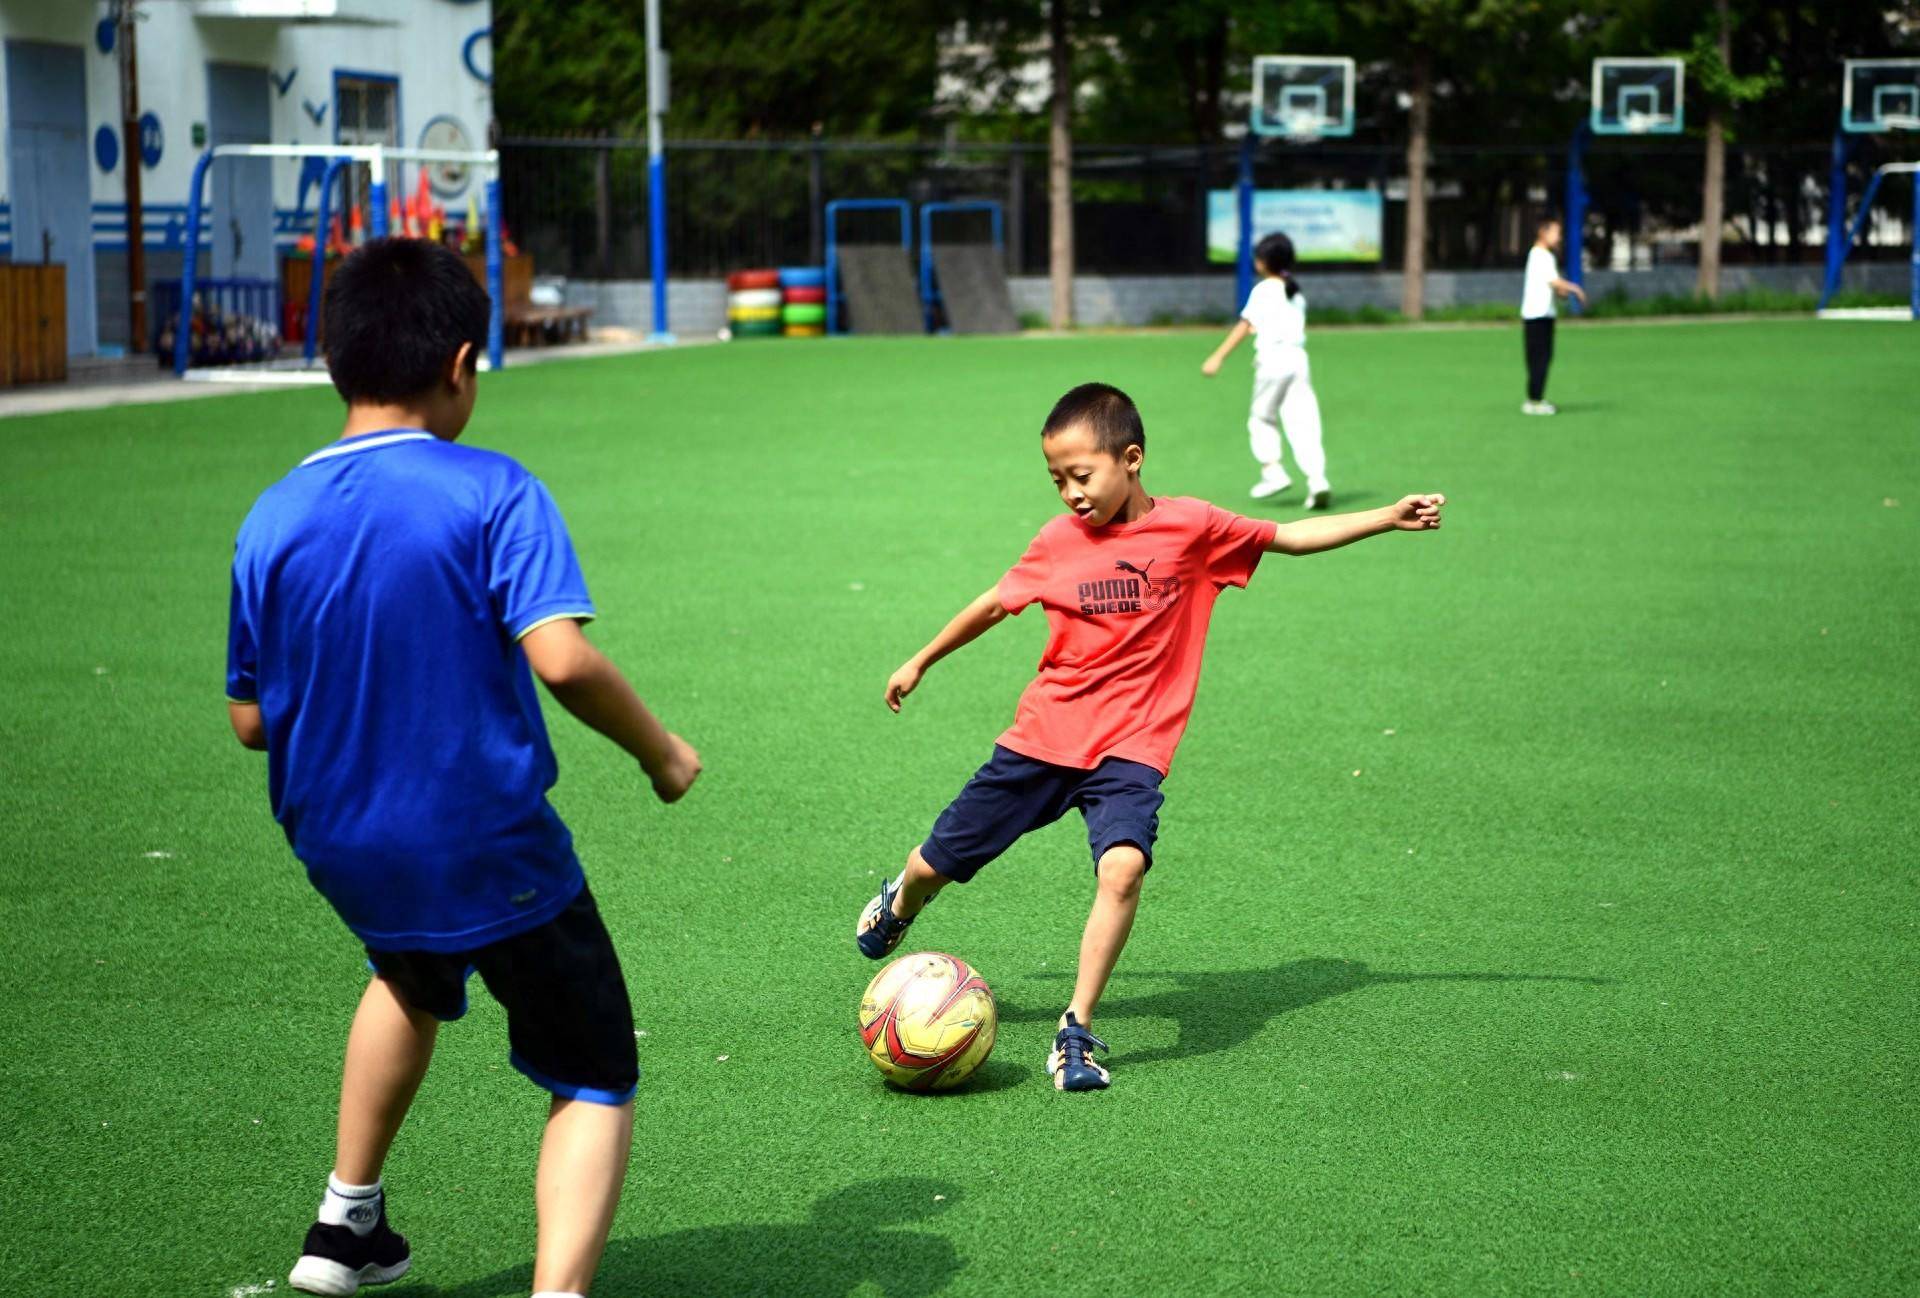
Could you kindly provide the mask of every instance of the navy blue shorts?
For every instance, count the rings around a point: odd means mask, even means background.
[[[1110,757],[1091,770],[1064,767],[1033,759],[996,744],[992,758],[976,772],[955,800],[943,811],[920,850],[923,858],[935,871],[957,882],[965,882],[1027,832],[1058,821],[1069,809],[1079,808],[1085,820],[1094,864],[1109,848],[1126,843],[1138,847],[1151,867],[1162,796],[1160,771],[1144,764]]]
[[[475,971],[506,1012],[511,1064],[537,1084],[558,1096],[609,1105],[623,1105],[636,1091],[638,1068],[631,1007],[618,957],[590,892],[585,888],[551,921],[467,953],[367,950],[369,962],[409,1006],[443,1021],[456,1021],[468,1011],[467,981]]]

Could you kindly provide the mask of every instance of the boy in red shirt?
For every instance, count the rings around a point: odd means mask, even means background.
[[[896,713],[931,665],[1033,602],[1044,606],[1052,632],[1041,662],[992,758],[977,772],[862,915],[855,934],[862,953],[876,960],[892,951],[923,906],[949,882],[965,882],[1020,837],[1078,807],[1085,819],[1098,882],[1082,941],[1075,987],[1049,1056],[1048,1070],[1058,1090],[1102,1089],[1111,1078],[1090,1052],[1107,1048],[1087,1027],[1132,926],[1144,875],[1151,864],[1163,781],[1191,711],[1213,602],[1226,586],[1245,586],[1266,551],[1303,556],[1394,530],[1423,531],[1440,527],[1441,495],[1411,495],[1386,508],[1286,523],[1237,516],[1193,497],[1149,497],[1140,480],[1145,438],[1139,413],[1127,395],[1110,385],[1089,382],[1059,399],[1042,429],[1042,447],[1055,487],[1073,514],[1050,520],[998,584],[974,600],[887,682],[886,703]]]

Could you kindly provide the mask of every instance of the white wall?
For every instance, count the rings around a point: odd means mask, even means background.
[[[470,35],[491,23],[491,0],[384,0],[397,22],[386,26],[197,18],[193,0],[143,4],[138,36],[140,108],[159,117],[165,142],[159,164],[143,172],[143,207],[148,208],[145,242],[149,248],[179,247],[177,220],[169,243],[169,216],[184,210],[194,160],[193,125],[208,121],[208,62],[254,65],[291,82],[284,93],[270,87],[273,143],[331,143],[334,139],[333,73],[339,69],[398,77],[400,142],[416,146],[427,121],[444,113],[460,121],[474,148],[485,148],[492,115],[491,89],[467,70],[461,50]],[[96,247],[124,246],[124,150],[114,171],[101,171],[93,157],[93,133],[103,124],[119,129],[118,53],[101,53],[94,32],[106,6],[72,0],[5,0],[0,6],[0,39],[27,39],[79,46],[85,51],[89,121],[87,147],[93,197]],[[298,194],[298,161],[275,163],[275,207],[291,209]],[[492,68],[489,43],[481,39],[472,60],[483,73]],[[0,147],[0,204],[9,200],[6,150]],[[325,108],[317,123],[304,104]]]

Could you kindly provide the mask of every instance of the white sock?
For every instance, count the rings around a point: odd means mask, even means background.
[[[321,1224],[344,1225],[361,1237],[371,1233],[377,1223],[383,1199],[383,1183],[379,1180],[369,1186],[346,1184],[330,1173],[327,1190],[319,1209],[318,1219]]]

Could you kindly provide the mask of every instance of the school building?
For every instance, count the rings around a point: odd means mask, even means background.
[[[180,276],[190,177],[204,148],[227,143],[369,143],[454,149],[485,148],[492,130],[490,0],[134,0],[139,137],[131,158],[122,131],[122,41],[115,13],[121,1],[0,0],[0,261],[61,263],[65,266],[69,354],[113,354],[129,341],[127,166],[141,168],[143,243],[148,283]],[[274,280],[280,254],[312,227],[320,167],[297,160],[218,161],[213,168],[200,237],[203,275]],[[470,168],[440,167],[429,171],[435,199],[449,208],[463,207],[478,180]],[[364,179],[348,175],[349,201]]]

